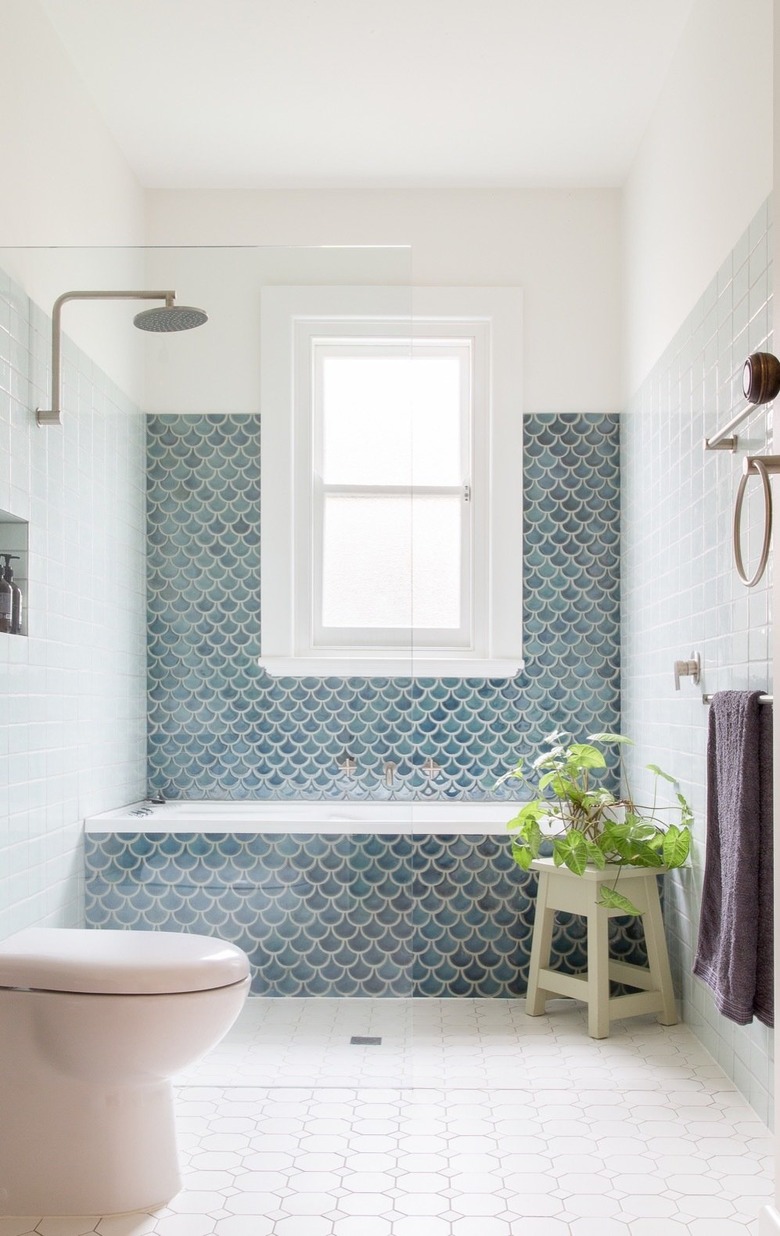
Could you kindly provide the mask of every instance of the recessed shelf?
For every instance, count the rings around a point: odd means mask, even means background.
[[[6,511],[0,510],[0,574],[4,569],[4,554],[16,555],[17,559],[11,562],[13,570],[13,582],[20,588],[22,596],[21,625],[20,630],[9,634],[27,635],[28,631],[26,606],[28,593],[29,563],[29,526],[27,522]]]

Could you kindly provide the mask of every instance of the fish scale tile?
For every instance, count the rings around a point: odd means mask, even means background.
[[[398,760],[393,797],[411,800],[426,798],[483,799],[494,797],[494,780],[517,755],[535,756],[550,729],[559,725],[577,735],[619,723],[619,420],[616,415],[532,415],[524,419],[524,603],[522,615],[525,669],[513,679],[272,679],[260,669],[260,447],[259,418],[247,415],[152,416],[148,418],[148,537],[149,785],[171,797],[227,798],[382,799],[390,795],[381,775],[387,758]],[[347,783],[335,762],[347,746],[360,757],[357,775]],[[420,770],[427,754],[442,768],[433,786]]]
[[[241,946],[252,960],[253,994],[269,996],[333,996],[516,997],[526,991],[536,890],[536,874],[521,872],[512,860],[508,838],[479,835],[269,834],[199,834],[119,833],[89,835],[85,847],[87,924],[93,927],[148,928],[217,933]],[[577,915],[559,915],[554,932],[552,966],[570,974],[586,970],[585,926]],[[646,965],[642,927],[630,918],[610,921],[611,951],[619,959]]]
[[[150,786],[172,798],[241,799],[486,799],[502,796],[494,781],[520,755],[533,758],[550,729],[562,726],[576,735],[619,725],[619,419],[610,415],[539,415],[525,418],[523,612],[524,670],[513,679],[270,678],[255,664],[260,648],[260,436],[255,416],[153,416],[148,419],[148,742]],[[151,926],[170,930],[217,931],[244,947],[253,961],[253,991],[268,995],[513,996],[526,990],[536,877],[517,870],[505,839],[488,837],[242,836],[223,834],[187,839],[141,834],[90,838],[87,847],[87,919],[92,926]],[[554,939],[554,964],[576,973],[586,967],[582,922],[562,915]],[[643,962],[641,928],[627,920],[612,920],[614,955]],[[335,763],[346,747],[358,760],[358,775],[347,782]],[[383,766],[389,758],[398,764],[392,792],[384,785]],[[433,784],[421,771],[429,755],[441,766]]]

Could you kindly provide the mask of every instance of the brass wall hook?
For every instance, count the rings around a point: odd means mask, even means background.
[[[743,369],[743,392],[746,398],[751,404],[758,405],[771,401],[780,393],[780,360],[770,353],[760,352],[749,355]]]
[[[703,441],[705,450],[722,450],[735,452],[738,445],[738,438],[733,432],[751,412],[754,406],[769,402],[780,393],[780,361],[771,353],[760,352],[749,355],[744,365],[742,380],[743,392],[749,406],[741,411],[716,433]]]

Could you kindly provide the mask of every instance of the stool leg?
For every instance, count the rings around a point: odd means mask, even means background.
[[[654,875],[649,875],[647,879],[646,910],[643,916],[643,921],[650,972],[656,988],[662,993],[663,1006],[657,1020],[662,1025],[676,1025],[678,1021],[675,999],[659,897],[657,879]]]
[[[539,987],[539,970],[549,964],[554,920],[554,910],[548,906],[548,893],[549,877],[545,871],[539,874],[528,983],[525,1012],[530,1016],[538,1016],[545,1013],[547,993]]]
[[[596,905],[587,915],[587,942],[588,964],[587,976],[588,988],[588,1033],[590,1037],[599,1039],[608,1037],[610,1024],[609,993],[609,946],[608,937],[609,919],[606,911]]]

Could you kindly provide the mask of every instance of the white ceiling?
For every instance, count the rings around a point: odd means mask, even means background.
[[[615,186],[624,181],[695,0],[41,0],[43,8],[140,182],[148,187]]]

